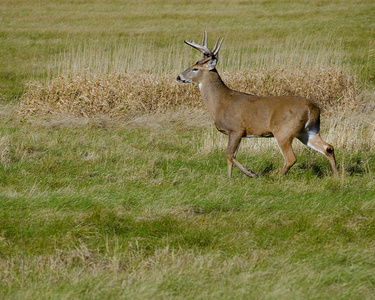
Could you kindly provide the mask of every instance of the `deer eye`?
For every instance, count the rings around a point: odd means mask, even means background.
[[[194,73],[195,72],[200,70],[197,68],[193,68]]]

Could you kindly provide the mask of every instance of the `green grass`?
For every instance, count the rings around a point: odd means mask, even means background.
[[[196,54],[183,44],[184,39],[200,40],[203,30],[207,30],[212,43],[219,36],[225,37],[225,42],[221,55],[221,66],[226,70],[250,70],[255,68],[292,66],[297,68],[309,64],[339,64],[358,74],[362,81],[373,83],[375,65],[374,54],[374,25],[373,18],[375,7],[373,1],[233,1],[191,1],[184,3],[180,1],[43,1],[18,0],[14,1],[0,1],[0,19],[2,25],[0,29],[0,97],[7,102],[16,98],[24,91],[25,83],[32,79],[43,80],[62,71],[71,70],[73,53],[78,53],[78,68],[98,68],[102,71],[147,70],[151,72],[172,71],[176,73],[196,59]]]
[[[192,122],[189,112],[183,112],[171,118],[167,115],[146,115],[120,121],[75,119],[34,121],[21,125],[9,115],[1,118],[1,145],[0,210],[1,214],[0,263],[2,270],[0,292],[1,298],[123,298],[128,299],[161,298],[268,298],[321,298],[360,299],[372,297],[375,289],[374,265],[375,207],[375,155],[369,151],[347,152],[342,148],[336,149],[342,177],[333,179],[328,161],[323,156],[305,148],[297,149],[298,161],[286,178],[278,174],[283,162],[276,145],[269,144],[257,151],[251,150],[245,142],[237,158],[261,176],[251,180],[236,169],[231,180],[226,179],[226,163],[223,145],[208,141],[217,139],[221,133],[214,135],[204,113],[197,116],[196,122]],[[25,259],[25,279],[22,284],[21,263]],[[22,242],[24,242],[24,259],[22,253]]]

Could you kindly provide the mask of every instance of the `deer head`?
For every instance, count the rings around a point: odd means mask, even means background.
[[[197,62],[191,66],[176,78],[180,82],[200,82],[203,72],[208,71],[214,70],[216,66],[218,59],[218,53],[221,47],[224,38],[219,38],[214,46],[213,50],[208,49],[207,33],[205,30],[203,38],[202,45],[197,44],[193,41],[189,42],[185,40],[184,42],[188,45],[202,52],[204,56],[203,59]]]

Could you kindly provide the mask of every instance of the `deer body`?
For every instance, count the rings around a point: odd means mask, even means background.
[[[329,159],[334,174],[338,174],[335,160],[333,147],[322,140],[319,133],[320,123],[320,109],[313,101],[300,97],[288,96],[260,97],[233,90],[227,87],[220,77],[215,67],[218,59],[218,53],[222,40],[217,42],[213,52],[207,48],[207,36],[205,32],[204,46],[189,42],[184,42],[204,53],[204,58],[183,72],[176,79],[181,82],[193,82],[198,83],[204,103],[213,119],[218,130],[229,137],[227,150],[228,176],[231,176],[233,163],[249,177],[255,177],[254,173],[243,167],[235,158],[241,139],[245,137],[275,137],[285,161],[281,174],[286,174],[296,161],[292,146],[293,139],[297,138],[306,145],[322,153]]]

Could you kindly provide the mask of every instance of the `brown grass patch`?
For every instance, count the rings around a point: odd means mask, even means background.
[[[101,115],[116,117],[129,113],[144,112],[161,112],[182,107],[202,107],[201,97],[196,85],[178,83],[175,78],[177,74],[155,75],[141,73],[133,74],[117,74],[111,73],[106,75],[88,74],[62,75],[51,80],[44,84],[37,82],[33,82],[28,85],[27,90],[21,99],[20,115],[55,115],[91,117]],[[232,88],[249,93],[262,96],[277,95],[299,95],[315,100],[324,110],[336,109],[345,106],[355,107],[358,103],[359,93],[355,77],[345,74],[342,70],[318,68],[314,70],[292,70],[280,69],[269,71],[260,71],[249,73],[222,73],[223,80]]]

